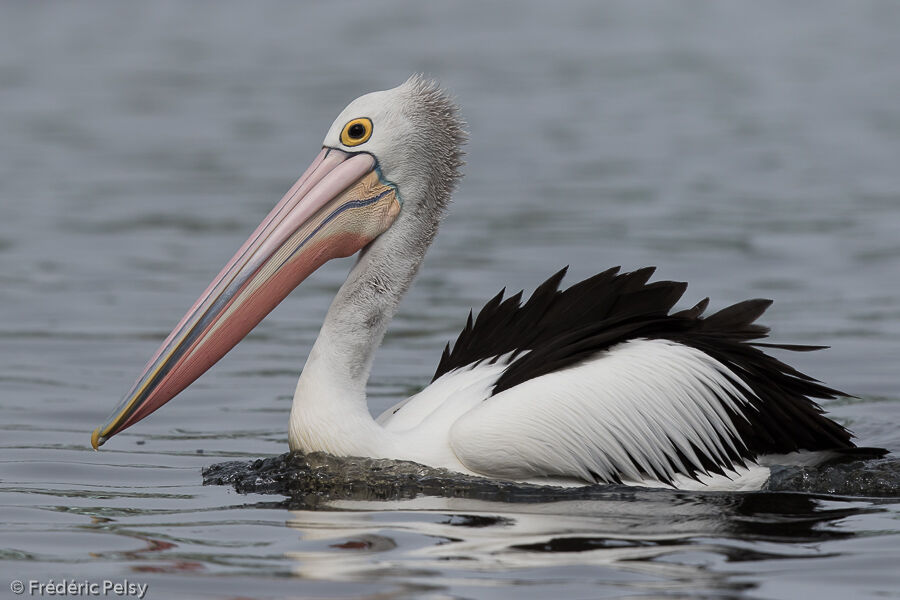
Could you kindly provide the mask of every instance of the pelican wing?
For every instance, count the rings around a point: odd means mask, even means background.
[[[446,349],[434,378],[455,370],[500,361],[504,366],[487,399],[461,418],[451,430],[451,444],[461,461],[474,471],[501,477],[566,476],[598,481],[650,478],[668,482],[678,474],[693,477],[732,470],[761,455],[852,448],[851,433],[824,416],[813,398],[828,399],[845,394],[825,386],[762,351],[759,346],[801,351],[819,347],[758,343],[769,331],[755,322],[772,301],[750,299],[703,318],[707,299],[688,310],[670,313],[686,288],[685,283],[665,281],[648,283],[653,267],[622,274],[613,268],[564,290],[558,290],[565,270],[553,275],[522,305],[520,293],[504,300],[502,293],[489,302],[474,321],[471,317],[453,347]]]

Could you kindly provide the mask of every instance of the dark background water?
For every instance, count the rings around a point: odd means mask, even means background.
[[[573,280],[612,266],[659,265],[659,277],[689,280],[688,303],[710,295],[713,307],[759,295],[777,300],[765,318],[779,341],[833,345],[833,349],[790,358],[806,371],[858,397],[829,403],[826,408],[868,444],[900,450],[900,4],[889,2],[714,3],[623,2],[605,3],[300,3],[285,2],[5,3],[0,8],[0,568],[5,579],[123,579],[150,583],[150,597],[695,597],[837,598],[898,595],[898,504],[780,494],[736,496],[657,494],[522,506],[432,499],[404,505],[350,503],[338,510],[291,510],[220,487],[201,487],[200,469],[225,457],[250,458],[284,452],[289,405],[297,375],[348,262],[331,263],[311,278],[219,365],[170,405],[93,453],[87,441],[170,328],[316,153],[329,124],[346,103],[363,92],[395,86],[418,70],[438,78],[457,95],[471,132],[466,175],[449,216],[377,359],[370,390],[375,413],[427,383],[444,343],[456,334],[466,314],[504,286],[529,289],[567,263]]]

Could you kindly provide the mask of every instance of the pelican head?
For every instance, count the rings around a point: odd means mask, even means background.
[[[226,354],[311,273],[332,258],[351,256],[365,248],[372,249],[387,236],[395,241],[377,250],[381,256],[411,252],[423,255],[434,234],[459,173],[464,135],[454,102],[433,82],[416,75],[394,89],[367,94],[353,101],[333,123],[315,160],[230,260],[168,336],[135,383],[104,424],[93,431],[91,442],[95,449],[117,433],[143,419],[182,391]],[[414,271],[394,284],[405,290]],[[396,242],[409,240],[410,249]]]

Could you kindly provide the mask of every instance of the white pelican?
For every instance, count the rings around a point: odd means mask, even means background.
[[[92,433],[94,449],[168,402],[220,359],[313,271],[331,258],[360,255],[332,303],[297,384],[290,416],[289,441],[291,450],[407,460],[493,478],[574,483],[620,482],[685,487],[744,484],[758,487],[766,477],[758,471],[770,455],[827,456],[856,451],[849,432],[825,416],[814,400],[842,395],[762,352],[762,346],[805,351],[814,347],[760,344],[768,329],[754,323],[771,301],[746,300],[704,318],[707,299],[686,310],[671,312],[687,284],[668,281],[648,283],[653,267],[624,274],[613,268],[563,290],[559,287],[564,270],[548,278],[524,304],[520,294],[492,299],[445,350],[430,385],[374,420],[367,409],[366,388],[374,355],[435,234],[460,173],[464,130],[454,101],[433,82],[414,76],[397,88],[365,95],[352,102],[331,125],[317,158],[218,275],[167,338],[108,421]]]

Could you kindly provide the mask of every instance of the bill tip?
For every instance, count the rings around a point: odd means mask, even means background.
[[[100,433],[100,428],[98,427],[92,432],[91,439],[91,444],[94,450],[98,450],[100,445],[106,440],[101,438]]]

